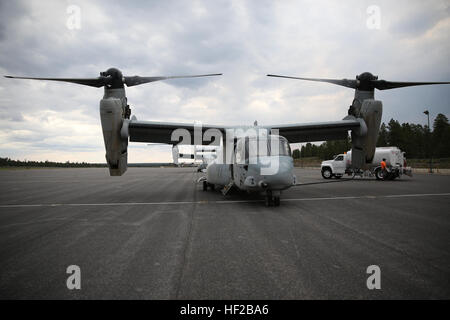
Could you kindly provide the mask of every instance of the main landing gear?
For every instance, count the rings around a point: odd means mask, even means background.
[[[215,189],[215,185],[213,184],[208,183],[205,179],[202,183],[203,185],[203,191],[207,191],[208,190],[208,186],[213,192]]]
[[[272,206],[276,206],[276,207],[280,205],[280,193],[279,191],[275,192],[271,191],[267,191],[265,197],[265,205],[268,207]]]

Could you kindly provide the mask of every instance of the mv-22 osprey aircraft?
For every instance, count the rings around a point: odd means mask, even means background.
[[[325,82],[355,89],[354,100],[348,111],[348,115],[342,120],[338,121],[297,124],[254,126],[229,126],[143,121],[138,121],[135,116],[130,118],[131,110],[128,104],[124,85],[129,87],[161,80],[221,75],[213,74],[186,76],[158,77],[123,76],[121,71],[115,68],[111,68],[94,78],[38,78],[5,76],[9,78],[60,81],[95,87],[104,87],[104,95],[100,103],[100,114],[108,167],[111,176],[120,176],[127,170],[127,151],[128,141],[134,142],[199,145],[210,145],[221,146],[216,159],[208,164],[206,175],[201,180],[204,189],[220,186],[224,194],[233,186],[249,192],[260,192],[264,194],[268,206],[279,206],[281,191],[296,184],[296,178],[293,173],[293,163],[289,143],[293,143],[345,139],[351,130],[352,144],[352,165],[354,169],[362,169],[373,160],[382,114],[382,102],[374,98],[374,89],[384,90],[410,86],[437,84],[449,84],[450,82],[394,82],[382,80],[368,72],[363,73],[352,80],[304,78],[273,75],[267,76]]]

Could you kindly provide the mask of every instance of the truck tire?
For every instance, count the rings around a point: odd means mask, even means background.
[[[381,168],[377,168],[375,171],[375,176],[377,180],[384,180],[383,174]]]
[[[321,174],[322,172],[322,177],[325,179],[331,179],[332,177],[332,172],[330,168],[326,167],[322,169]]]

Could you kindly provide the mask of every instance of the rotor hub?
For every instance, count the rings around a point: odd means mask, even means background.
[[[378,76],[376,76],[369,72],[365,72],[358,75],[356,77],[356,89],[363,91],[372,91],[375,89],[374,82],[372,81],[378,80]]]
[[[124,86],[124,78],[122,73],[119,69],[115,68],[110,68],[104,72],[100,72],[100,76],[105,77],[110,79],[105,87],[106,88],[112,89],[123,88]]]

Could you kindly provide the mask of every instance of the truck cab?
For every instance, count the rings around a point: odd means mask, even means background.
[[[346,168],[345,154],[339,154],[339,155],[335,156],[333,160],[331,160],[323,161],[321,165],[321,171],[323,178],[328,179],[332,178],[333,177],[340,178],[344,175]]]

